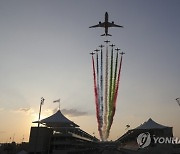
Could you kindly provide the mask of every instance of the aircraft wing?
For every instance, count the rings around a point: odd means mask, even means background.
[[[123,26],[117,25],[112,22],[113,23],[108,22],[108,27],[119,27],[123,28]]]
[[[92,26],[88,27],[90,28],[103,27],[105,27],[105,23],[99,23],[99,24]]]

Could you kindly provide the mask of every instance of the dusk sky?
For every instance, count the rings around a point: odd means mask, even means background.
[[[95,131],[95,136],[99,138],[96,119],[95,110],[92,68],[90,53],[107,39],[108,39],[124,52],[126,53],[123,58],[122,71],[117,104],[117,108],[112,127],[109,140],[115,140],[126,132],[126,125],[129,124],[130,128],[134,128],[151,118],[157,122],[164,125],[173,127],[174,136],[180,137],[180,107],[175,100],[180,94],[180,0],[174,0],[88,0],[25,0],[0,0],[0,142],[9,142],[14,137],[15,142],[21,142],[24,135],[24,142],[29,140],[30,127],[33,126],[32,121],[38,120],[39,105],[42,96],[46,99],[42,108],[42,118],[50,116],[59,105],[52,102],[60,97],[61,101],[61,110],[68,118],[76,123],[85,131],[91,134]],[[109,20],[124,26],[124,28],[112,28],[108,30],[112,37],[104,37],[100,36],[105,30],[101,28],[91,29],[87,28],[104,20],[104,15],[106,11],[109,13]]]

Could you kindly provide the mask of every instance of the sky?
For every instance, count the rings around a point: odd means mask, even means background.
[[[109,20],[124,26],[124,28],[113,28],[108,30],[112,37],[108,37],[109,40],[126,53],[123,58],[121,79],[117,103],[117,108],[110,134],[109,140],[115,140],[126,132],[126,125],[129,124],[130,128],[134,128],[151,118],[157,122],[164,125],[173,127],[174,136],[180,137],[180,126],[179,122],[180,112],[180,106],[176,103],[175,98],[180,97],[180,28],[180,8],[180,0],[114,0],[110,1],[106,0],[75,0],[50,0],[31,0],[27,1],[21,0],[0,0],[0,142],[10,142],[13,138],[16,142],[29,141],[30,126],[34,126],[31,121],[36,121],[38,117],[39,108],[41,97],[45,97],[41,118],[52,115],[59,105],[52,101],[61,98],[61,110],[68,118],[76,123],[85,131],[99,138],[95,110],[91,58],[89,54],[90,53],[108,38],[99,36],[105,32],[102,28],[91,29],[87,28],[104,20],[104,15],[106,11],[109,13]]]

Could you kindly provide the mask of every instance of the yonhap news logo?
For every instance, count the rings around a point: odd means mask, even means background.
[[[146,132],[144,133],[139,134],[138,138],[137,136],[137,142],[139,146],[139,148],[144,148],[150,145],[151,141],[150,133],[149,132]]]
[[[143,148],[148,147],[151,143],[151,142],[155,144],[180,144],[180,139],[176,137],[156,137],[155,135],[151,137],[150,133],[148,132],[143,133],[139,134],[137,138],[137,142],[139,146],[139,148]]]

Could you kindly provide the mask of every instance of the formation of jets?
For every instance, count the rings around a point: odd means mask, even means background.
[[[118,54],[124,55],[126,53],[122,52]],[[114,50],[118,51],[122,49],[117,48]],[[95,53],[93,52],[89,53],[93,56]],[[99,51],[101,51],[97,49],[93,50],[97,52]],[[178,99],[180,98],[177,98],[176,101],[180,101]],[[112,43],[112,45],[113,45],[113,44]],[[180,104],[179,103],[179,105],[180,105]]]
[[[114,24],[114,21],[110,22],[108,21],[109,19],[108,18],[108,14],[106,11],[105,16],[105,21],[103,22],[99,22],[99,24],[92,26],[88,27],[91,28],[101,27],[105,29],[105,33],[100,36],[113,36],[110,34],[108,34],[108,28],[111,27],[119,27],[123,28],[123,26]]]

